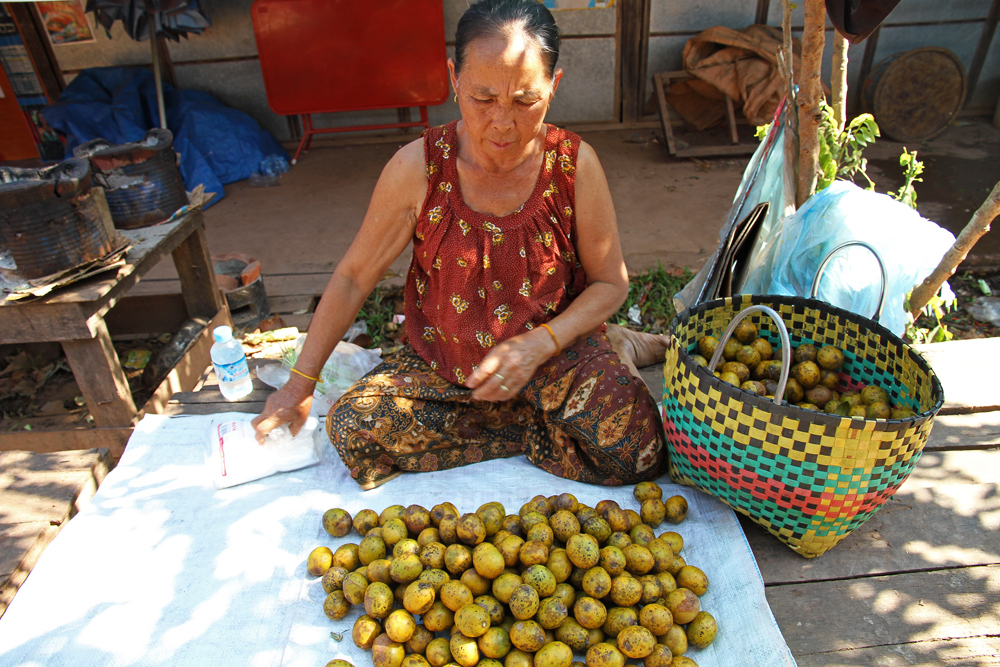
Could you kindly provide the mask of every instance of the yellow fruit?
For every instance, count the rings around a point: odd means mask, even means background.
[[[840,369],[844,362],[844,354],[840,349],[834,346],[827,345],[822,347],[818,352],[815,360],[820,367],[826,370],[832,371],[836,371]]]
[[[684,497],[678,495],[670,498],[665,502],[666,510],[666,520],[674,524],[679,524],[685,519],[688,511],[688,503]],[[679,549],[674,549],[675,554]]]
[[[712,336],[706,336],[698,341],[698,350],[704,359],[710,359],[714,354],[719,342],[718,339]]]
[[[727,360],[731,361],[735,359],[738,350],[742,347],[742,343],[738,340],[734,338],[730,338],[726,343],[723,350],[723,357]]]
[[[332,620],[339,620],[343,618],[350,612],[351,604],[346,600],[342,591],[335,591],[326,596],[323,607],[325,615]]]
[[[697,567],[686,565],[676,574],[676,582],[679,587],[687,588],[700,597],[707,592],[709,585],[709,580],[705,573]]]
[[[667,594],[666,601],[666,605],[672,613],[675,624],[683,625],[688,623],[693,620],[700,610],[700,603],[698,597],[691,591],[685,588],[681,587]]]
[[[675,624],[671,626],[667,633],[661,637],[658,642],[666,645],[674,656],[680,656],[688,650],[688,642],[684,627]]]
[[[687,627],[686,633],[689,645],[699,649],[703,649],[710,645],[716,637],[717,633],[717,622],[709,612],[701,611],[690,622]]]
[[[759,337],[751,341],[749,345],[755,349],[758,353],[762,362],[771,360],[773,356],[773,348],[770,342],[764,338]]]
[[[795,362],[800,363],[807,361],[815,361],[818,354],[817,348],[812,344],[801,344],[794,351],[794,358]]]
[[[892,415],[892,410],[889,404],[884,402],[875,402],[867,406],[865,417],[871,419],[889,419]]]
[[[656,638],[648,629],[640,625],[626,627],[617,635],[617,643],[620,651],[628,657],[638,659],[644,658],[651,654],[656,644]]]
[[[367,615],[361,615],[355,622],[352,631],[352,639],[355,645],[359,648],[367,650],[371,648],[376,638],[383,632],[380,623],[375,619]]]
[[[562,642],[554,641],[545,644],[536,652],[533,662],[533,667],[569,667],[573,660],[573,656],[572,649]]]
[[[809,389],[815,386],[819,383],[820,375],[820,368],[814,361],[803,361],[796,365],[794,372],[794,377],[804,389]]]
[[[651,498],[662,499],[662,488],[654,482],[646,481],[636,484],[633,490],[633,497],[640,503]]]
[[[387,634],[383,633],[376,638],[372,647],[372,658],[374,667],[399,667],[405,656],[405,650],[402,644],[392,641]]]
[[[734,384],[738,386],[750,378],[750,374],[749,367],[746,365],[738,361],[730,361],[723,364],[722,370],[723,376],[727,373],[733,373],[739,378],[739,382]]]
[[[314,576],[322,576],[333,566],[333,553],[328,547],[322,546],[312,550],[307,558],[307,571]]]
[[[866,405],[871,405],[875,403],[889,403],[889,395],[887,391],[876,385],[871,385],[861,390],[861,396],[862,402]]]
[[[668,608],[661,604],[655,603],[651,603],[643,607],[639,614],[638,620],[641,625],[657,636],[661,636],[665,635],[673,623],[673,618],[672,614]]]
[[[532,652],[539,650],[545,644],[546,638],[544,629],[535,621],[529,619],[516,621],[510,628],[509,635],[511,643],[521,651]]]
[[[404,643],[409,641],[413,635],[417,626],[416,622],[412,614],[402,608],[391,612],[385,621],[385,631],[394,642]]]
[[[748,343],[754,340],[757,336],[757,327],[748,318],[744,318],[734,329],[733,334],[741,343]]]
[[[586,663],[587,667],[624,667],[625,663],[625,657],[617,647],[609,643],[602,642],[592,646],[587,650],[586,657]]]
[[[785,387],[784,398],[786,400],[790,403],[794,404],[803,401],[805,391],[803,387],[796,379],[789,377]]]
[[[333,537],[343,537],[352,529],[352,518],[349,512],[343,509],[338,508],[334,508],[326,511],[323,516],[322,523],[325,531]]]
[[[736,361],[743,364],[749,368],[753,368],[762,361],[760,354],[755,348],[749,345],[743,345],[736,355]]]
[[[742,382],[740,378],[736,373],[732,372],[724,372],[720,374],[719,379],[727,383],[736,387],[741,386]]]
[[[460,632],[468,637],[478,637],[484,634],[489,628],[491,624],[488,612],[482,607],[476,604],[472,603],[463,606],[459,610],[455,612],[454,623]]]

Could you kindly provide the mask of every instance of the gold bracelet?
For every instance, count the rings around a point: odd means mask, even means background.
[[[562,350],[562,346],[560,344],[558,339],[551,328],[548,324],[543,323],[539,325],[546,329],[553,340],[557,347],[557,350],[554,356],[559,354]]]
[[[291,372],[317,383],[323,383],[322,379],[318,377],[313,377],[306,374],[300,371],[293,367],[291,367],[290,370]]]

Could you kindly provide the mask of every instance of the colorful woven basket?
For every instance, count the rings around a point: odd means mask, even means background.
[[[677,316],[671,324],[672,339],[665,359],[663,412],[671,480],[707,491],[758,523],[802,556],[815,557],[827,551],[873,515],[900,486],[912,470],[931,431],[933,418],[944,402],[941,384],[927,363],[903,341],[873,321],[814,299],[797,297],[744,295],[704,303]],[[780,315],[792,344],[834,345],[844,351],[845,362],[840,371],[841,389],[858,387],[853,383],[876,384],[889,391],[893,405],[909,407],[917,416],[903,419],[872,419],[845,417],[802,409],[748,393],[715,377],[692,359],[700,339],[707,335],[719,336],[742,310],[755,305],[767,305]],[[778,329],[768,316],[757,311],[747,316],[776,349],[780,345]]]

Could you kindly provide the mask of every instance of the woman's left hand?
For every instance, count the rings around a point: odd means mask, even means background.
[[[535,330],[507,340],[493,348],[483,360],[467,382],[467,386],[475,390],[471,396],[475,399],[480,400],[497,401],[510,400],[530,381],[539,366],[553,355],[556,350],[552,341],[544,330]]]

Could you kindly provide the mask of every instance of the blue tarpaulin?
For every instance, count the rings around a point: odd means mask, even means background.
[[[245,113],[225,106],[205,92],[178,89],[163,83],[168,128],[174,135],[174,148],[181,156],[179,168],[187,191],[203,183],[206,191],[217,193],[217,200],[224,196],[223,185],[248,178],[255,172],[262,160],[274,156],[288,158],[287,153],[275,138]],[[138,67],[85,68],[64,90],[57,103],[43,109],[44,116],[50,126],[66,136],[68,156],[76,146],[99,137],[117,144],[141,141],[148,130],[159,126],[155,82],[151,71]]]

